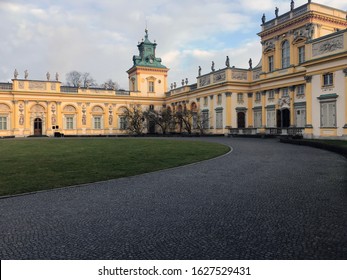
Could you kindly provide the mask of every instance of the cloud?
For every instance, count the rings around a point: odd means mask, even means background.
[[[201,65],[205,72],[209,70],[213,59],[217,68],[223,68],[225,56],[229,55],[232,64],[238,67],[248,67],[249,56],[253,56],[254,66],[260,58],[261,48],[256,33],[260,31],[260,20],[262,13],[266,13],[268,20],[273,16],[276,5],[280,8],[280,12],[289,11],[289,0],[242,1],[238,0],[187,0],[183,2],[166,0],[150,0],[145,2],[138,0],[119,0],[115,1],[103,0],[58,0],[54,1],[42,0],[0,0],[0,17],[2,21],[0,28],[2,39],[0,43],[0,53],[2,60],[0,71],[0,82],[7,81],[12,77],[13,72],[16,67],[20,74],[27,68],[32,79],[42,79],[47,71],[54,73],[58,71],[63,82],[66,73],[73,70],[88,72],[100,83],[111,77],[123,87],[128,88],[127,71],[132,65],[132,56],[138,53],[137,44],[143,38],[146,21],[149,29],[150,40],[158,42],[157,56],[163,58],[163,64],[170,68],[169,81],[178,81],[188,76],[191,82],[195,82],[197,67]],[[332,4],[341,9],[346,9],[345,1],[331,0],[320,0],[319,3]],[[304,4],[307,0],[297,0],[296,6]]]

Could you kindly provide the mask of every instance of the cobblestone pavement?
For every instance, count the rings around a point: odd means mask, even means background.
[[[122,179],[10,198],[0,199],[0,259],[7,259],[347,259],[347,161],[337,154],[317,149],[280,143],[273,139],[200,138],[204,140],[224,143],[233,147],[233,152],[223,157],[189,166]]]

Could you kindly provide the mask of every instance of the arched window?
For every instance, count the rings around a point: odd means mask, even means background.
[[[283,42],[282,47],[282,68],[286,68],[290,66],[290,45],[288,41],[284,41],[286,42]]]

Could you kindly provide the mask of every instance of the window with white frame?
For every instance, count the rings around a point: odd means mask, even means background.
[[[221,110],[217,110],[216,113],[216,128],[218,129],[222,129],[223,127],[223,111]]]
[[[271,99],[274,99],[275,98],[275,94],[274,90],[270,90],[269,93],[269,97],[267,98]]]
[[[298,48],[298,60],[299,64],[304,63],[305,61],[305,46],[302,46]]]
[[[208,97],[204,97],[204,103],[203,104],[205,107],[208,106]]]
[[[148,91],[150,92],[154,92],[155,90],[154,85],[154,81],[149,81],[148,84]]]
[[[70,130],[76,129],[75,128],[75,116],[73,115],[65,115],[65,129]]]
[[[297,86],[297,95],[304,95],[305,93],[305,85],[301,85]]]
[[[217,105],[221,105],[222,103],[222,96],[220,93],[217,97]]]
[[[93,128],[96,129],[102,129],[102,116],[93,116]]]
[[[243,93],[238,93],[237,96],[237,101],[240,103],[244,102],[243,101]]]
[[[283,88],[282,91],[282,96],[284,97],[288,97],[289,95],[289,89],[287,88]]]
[[[122,130],[126,130],[127,128],[127,117],[125,116],[119,116],[119,129]]]
[[[254,111],[254,127],[257,128],[261,128],[262,124],[262,112],[261,110],[258,110]]]
[[[332,101],[334,102],[323,102],[320,104],[321,114],[321,127],[336,127],[336,101]]]
[[[8,117],[6,116],[0,116],[0,130],[6,130],[8,129],[8,125],[7,120],[8,122]]]
[[[276,127],[275,122],[276,124],[276,117],[275,110],[268,110],[267,113],[267,127],[272,128]]]
[[[282,68],[286,68],[290,66],[290,45],[288,41],[286,40],[282,45]]]
[[[305,127],[306,125],[306,109],[304,108],[296,108],[295,111],[295,126],[298,127]]]
[[[324,74],[323,77],[323,86],[332,86],[333,84],[333,73],[326,73],[328,74]]]
[[[255,99],[255,101],[259,102],[260,100],[261,102],[261,93],[260,92],[256,92]]]
[[[207,110],[203,111],[202,112],[202,125],[204,129],[209,129],[209,111]]]
[[[268,59],[268,64],[269,72],[275,71],[274,70],[274,58],[273,56],[269,56]]]

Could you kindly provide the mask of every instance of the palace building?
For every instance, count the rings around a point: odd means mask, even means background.
[[[147,30],[143,41],[138,45],[139,55],[133,57],[133,66],[127,71],[129,79],[129,91],[100,88],[63,86],[58,79],[52,81],[48,73],[45,81],[25,79],[19,79],[16,71],[12,83],[0,83],[0,137],[25,137],[35,135],[43,135],[52,136],[57,132],[67,135],[118,135],[126,133],[126,121],[123,109],[135,105],[145,108],[151,107],[159,110],[165,107],[173,111],[185,108],[199,110],[206,121],[204,125],[207,134],[256,135],[301,135],[306,138],[322,138],[347,139],[347,15],[344,11],[309,1],[305,5],[295,8],[292,0],[289,12],[279,16],[277,9],[275,18],[267,21],[264,14],[259,35],[262,48],[262,59],[254,68],[251,60],[247,70],[230,66],[228,57],[224,68],[215,72],[213,64],[210,73],[202,75],[200,70],[196,83],[192,84],[183,81],[181,86],[168,85],[168,69],[156,55],[157,44],[150,41]],[[151,127],[147,132],[155,132],[157,128]]]

